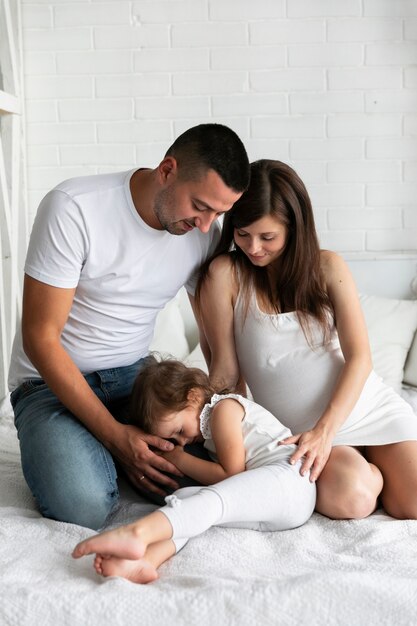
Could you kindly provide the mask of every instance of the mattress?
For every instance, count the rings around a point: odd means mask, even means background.
[[[160,579],[148,585],[140,586],[119,578],[102,579],[93,571],[92,556],[75,562],[70,556],[75,543],[94,533],[88,529],[42,518],[36,508],[21,472],[18,444],[8,403],[3,403],[0,414],[0,626],[114,626],[132,624],[155,626],[163,624],[208,626],[212,624],[230,626],[322,624],[339,626],[384,625],[408,626],[417,624],[417,521],[397,521],[379,510],[366,519],[358,521],[333,521],[315,513],[307,524],[295,530],[274,533],[228,528],[214,528],[191,540],[181,552],[160,568]],[[126,485],[122,485],[121,505],[111,522],[112,526],[130,521],[149,512],[154,508]],[[417,409],[417,391],[408,389],[403,394]]]

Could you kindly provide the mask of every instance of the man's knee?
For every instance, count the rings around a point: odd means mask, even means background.
[[[97,530],[101,529],[105,524],[109,516],[116,506],[119,500],[119,495],[117,487],[111,491],[94,488],[90,490],[82,489],[78,492],[60,494],[54,493],[52,489],[46,500],[35,495],[40,511],[44,517]]]
[[[22,415],[18,425],[22,467],[25,478],[42,514],[46,517],[95,529],[101,528],[118,500],[117,474],[113,459],[109,451],[77,420],[56,400],[48,395],[46,391],[37,398],[42,399],[41,395],[47,396],[35,412],[34,406],[27,406],[25,415]]]

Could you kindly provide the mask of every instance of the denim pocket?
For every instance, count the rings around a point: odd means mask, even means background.
[[[41,379],[29,379],[25,381],[11,393],[10,397],[10,401],[13,408],[14,408],[20,400],[27,397],[32,393],[37,390],[47,387],[46,383]]]

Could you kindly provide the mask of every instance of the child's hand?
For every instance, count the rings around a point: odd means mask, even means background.
[[[178,464],[185,453],[184,451],[184,447],[179,445],[175,445],[174,449],[167,451],[158,451],[158,454],[178,467]]]

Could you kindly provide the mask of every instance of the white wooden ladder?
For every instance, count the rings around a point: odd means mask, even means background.
[[[20,0],[0,0],[0,227],[1,231],[0,246],[0,400],[7,395],[7,376],[13,339],[17,325],[20,321],[21,305],[21,282],[28,235],[28,217],[26,197],[26,170],[24,133],[21,29],[20,10]]]

